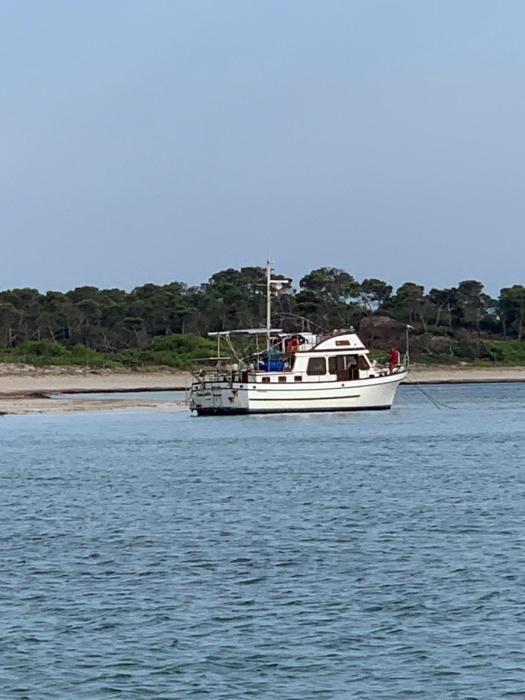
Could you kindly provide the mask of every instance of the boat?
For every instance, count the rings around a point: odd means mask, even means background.
[[[305,332],[287,332],[271,326],[271,295],[283,280],[272,278],[272,269],[269,262],[267,268],[267,328],[224,331],[208,334],[217,338],[217,362],[214,368],[195,372],[190,394],[190,410],[199,416],[342,411],[387,410],[392,406],[397,388],[408,375],[408,347],[406,359],[383,366],[369,360],[369,352],[353,328],[337,330],[329,334]],[[259,345],[261,338],[266,341],[264,350],[257,350],[246,357],[234,356],[235,362],[221,356],[221,340],[234,352],[234,336],[251,336]]]

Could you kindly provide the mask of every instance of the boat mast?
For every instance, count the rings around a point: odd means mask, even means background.
[[[267,296],[266,319],[266,348],[268,359],[270,354],[271,346],[271,332],[272,328],[271,321],[271,305],[272,289],[278,294],[286,285],[292,282],[288,279],[281,276],[278,278],[272,278],[272,269],[271,262],[267,259],[266,268],[266,292]]]
[[[271,341],[270,337],[271,333],[271,272],[272,274],[271,262],[267,259],[266,270],[266,282],[267,304],[266,334],[267,336],[267,354],[268,362],[269,364]]]

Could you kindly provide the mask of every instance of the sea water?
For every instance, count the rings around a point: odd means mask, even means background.
[[[206,698],[311,699],[500,698],[525,696],[525,384],[426,387],[432,402],[415,387],[402,387],[391,412],[214,418],[192,418],[185,411],[16,416],[0,417],[0,698]]]

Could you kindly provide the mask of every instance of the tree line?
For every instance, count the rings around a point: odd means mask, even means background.
[[[94,358],[97,352],[109,357],[147,358],[164,353],[164,360],[174,353],[191,354],[191,346],[203,352],[211,347],[204,339],[209,331],[265,326],[266,301],[265,270],[259,266],[218,271],[205,283],[193,286],[180,282],[159,285],[148,283],[129,291],[82,286],[66,292],[50,291],[43,293],[31,288],[13,289],[0,292],[0,347],[4,358],[22,353],[33,355],[40,349],[42,356],[50,353],[65,361],[75,351],[79,357]],[[421,356],[473,359],[481,357],[503,361],[502,348],[512,348],[514,354],[520,350],[525,328],[525,287],[519,284],[503,288],[496,299],[485,293],[483,284],[475,280],[465,280],[450,288],[425,290],[423,285],[408,281],[396,288],[381,279],[369,278],[359,281],[342,269],[323,266],[304,275],[295,288],[283,280],[283,290],[273,298],[273,324],[292,330],[330,331],[355,326],[371,347],[383,349],[393,342],[402,344],[406,325],[411,324],[414,348]]]

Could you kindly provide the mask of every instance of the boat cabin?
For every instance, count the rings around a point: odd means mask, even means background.
[[[256,367],[250,367],[245,381],[252,381],[265,383],[346,381],[369,378],[375,371],[368,358],[368,352],[355,332],[343,332],[327,337],[319,337],[312,334],[281,334],[268,357],[264,356],[258,360]],[[280,345],[279,350],[275,349],[276,345]]]

